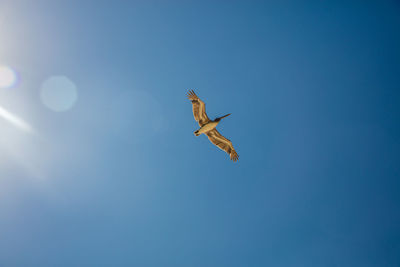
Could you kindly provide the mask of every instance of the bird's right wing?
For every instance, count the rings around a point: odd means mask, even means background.
[[[195,119],[199,124],[200,128],[201,127],[210,121],[206,113],[205,107],[205,103],[199,99],[197,95],[195,94],[193,90],[191,90],[187,93],[187,97],[191,100],[192,103],[193,113]]]
[[[239,156],[233,147],[232,142],[228,139],[223,136],[214,128],[214,129],[207,132],[206,134],[211,142],[218,147],[223,150],[230,155],[230,159],[234,161],[237,161],[239,157]]]

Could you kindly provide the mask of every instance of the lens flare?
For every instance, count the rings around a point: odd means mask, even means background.
[[[1,117],[18,128],[25,131],[30,133],[32,132],[32,128],[28,123],[23,120],[5,109],[0,106],[0,117]]]
[[[12,87],[16,84],[17,80],[17,75],[15,71],[11,68],[6,66],[0,66],[0,88],[8,88]]]
[[[77,91],[77,87],[71,80],[64,76],[52,76],[45,81],[42,85],[41,90],[41,99],[44,105],[50,109],[54,111],[59,112],[66,111],[73,107],[76,101],[78,96]]]

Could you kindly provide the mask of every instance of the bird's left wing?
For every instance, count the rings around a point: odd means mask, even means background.
[[[223,150],[230,155],[230,159],[234,161],[237,161],[239,157],[239,156],[233,147],[232,142],[228,139],[223,136],[214,128],[213,130],[207,132],[206,134],[211,142],[218,147]]]
[[[205,103],[202,101],[200,99],[194,92],[195,91],[191,90],[187,93],[187,97],[191,100],[192,103],[193,113],[195,119],[199,124],[200,128],[201,127],[210,121],[206,113],[205,107]]]

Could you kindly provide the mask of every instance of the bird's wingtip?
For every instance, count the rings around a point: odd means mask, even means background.
[[[238,161],[239,157],[239,156],[235,150],[233,150],[230,155],[230,159],[235,162]]]
[[[189,89],[187,93],[187,97],[191,100],[195,100],[198,99],[198,98],[193,89]]]

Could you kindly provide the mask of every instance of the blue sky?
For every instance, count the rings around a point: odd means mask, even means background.
[[[0,88],[0,189],[0,266],[306,266],[399,266],[400,262],[400,154],[400,90],[400,4],[396,1],[252,1],[55,1],[1,0],[0,5],[0,65],[9,67],[17,73],[17,82],[10,88]],[[226,154],[212,145],[205,136],[196,137],[192,134],[198,127],[184,93],[192,88],[206,104],[210,118],[233,113],[218,126],[221,133],[232,141],[240,156],[239,162],[232,163]],[[41,97],[44,83],[53,76],[66,78],[76,86],[77,99],[68,110],[57,112],[46,106]],[[30,130],[25,130],[5,115],[4,110],[26,123]]]

